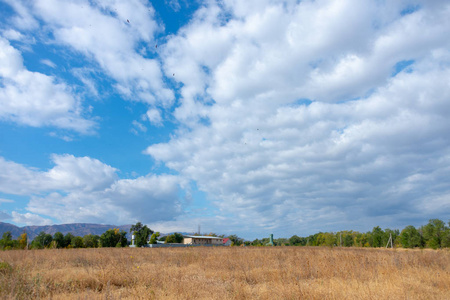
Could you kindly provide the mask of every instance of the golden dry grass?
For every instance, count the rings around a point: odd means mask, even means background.
[[[0,298],[5,299],[217,299],[444,299],[450,299],[450,252],[446,250],[402,250],[304,247],[254,247],[212,248],[200,247],[196,248],[122,248],[16,251],[0,251]]]

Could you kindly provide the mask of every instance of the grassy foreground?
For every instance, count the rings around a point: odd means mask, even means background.
[[[336,248],[304,247],[260,247],[206,248],[193,248],[154,249],[144,248],[114,248],[22,251],[18,250],[0,252],[0,299],[162,299],[359,299],[450,299],[450,251]]]

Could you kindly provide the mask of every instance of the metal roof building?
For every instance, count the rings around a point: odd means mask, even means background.
[[[185,244],[192,245],[223,245],[223,238],[219,237],[207,236],[185,236],[184,239],[183,243]]]

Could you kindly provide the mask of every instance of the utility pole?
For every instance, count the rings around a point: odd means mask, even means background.
[[[392,235],[390,232],[390,236],[388,242],[386,246],[387,249],[389,245],[389,242],[391,244],[391,248],[393,248],[393,244]]]

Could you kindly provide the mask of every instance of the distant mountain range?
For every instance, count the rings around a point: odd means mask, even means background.
[[[65,224],[57,225],[35,226],[29,226],[19,227],[12,224],[0,222],[0,239],[5,232],[10,231],[14,239],[18,237],[24,232],[26,232],[30,240],[34,239],[39,233],[43,231],[53,236],[56,232],[60,232],[64,234],[71,233],[76,236],[83,236],[89,234],[101,235],[102,234],[109,229],[116,228],[123,230],[128,233],[132,225],[120,225],[122,226],[110,225],[95,224],[81,223]]]

